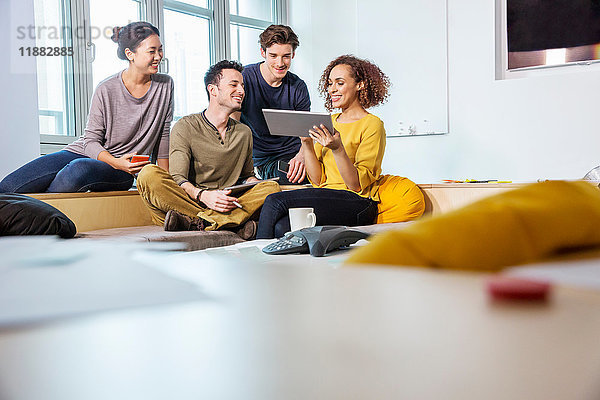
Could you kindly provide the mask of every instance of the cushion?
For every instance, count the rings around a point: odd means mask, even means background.
[[[369,244],[352,252],[346,262],[350,264],[362,263],[400,265],[484,271],[497,271],[506,266],[538,261],[566,251],[600,246],[600,189],[587,182],[548,181],[534,184],[486,198],[451,212],[412,223],[401,231],[391,231],[375,236]]]
[[[57,235],[63,238],[72,238],[76,233],[76,226],[67,216],[57,209],[41,201],[24,195],[11,193],[0,194],[0,236],[21,235]]]
[[[408,179],[404,177],[389,175],[384,175],[379,183],[379,197],[377,223],[393,223],[409,221],[417,218],[421,216],[425,209],[425,203],[423,194],[417,185]]]

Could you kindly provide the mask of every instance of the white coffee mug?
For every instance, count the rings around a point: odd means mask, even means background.
[[[316,216],[313,208],[290,208],[289,211],[289,215],[291,230],[292,232],[303,228],[312,227],[316,225]]]

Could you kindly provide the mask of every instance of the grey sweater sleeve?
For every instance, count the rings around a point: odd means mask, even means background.
[[[85,135],[83,140],[84,144],[84,155],[97,160],[99,154],[106,150],[104,146],[106,134],[106,119],[104,113],[103,101],[99,93],[101,90],[96,90],[93,96],[89,112],[87,125],[85,129]]]
[[[173,119],[174,107],[174,84],[172,79],[170,83],[171,87],[171,93],[169,101],[168,109],[159,145],[158,154],[159,159],[169,159],[169,145],[171,124]]]
[[[93,95],[84,136],[66,147],[65,149],[97,160],[99,154],[105,151],[118,158],[131,153],[152,155],[158,148],[158,158],[168,158],[168,152],[170,128],[173,115],[173,81],[168,75],[158,74],[153,75],[151,86],[144,96],[140,98],[133,97],[126,88],[121,78],[122,72],[108,78],[99,84]]]

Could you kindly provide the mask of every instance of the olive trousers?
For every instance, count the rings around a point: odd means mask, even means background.
[[[151,213],[153,223],[157,225],[163,225],[166,214],[169,210],[173,210],[193,218],[198,217],[206,221],[211,225],[204,229],[209,231],[225,228],[234,228],[243,224],[258,213],[268,195],[282,191],[277,183],[272,181],[259,183],[238,197],[238,201],[243,208],[236,208],[229,212],[219,212],[203,206],[190,197],[173,179],[169,173],[156,165],[149,164],[140,171],[137,178],[137,187],[140,194]]]

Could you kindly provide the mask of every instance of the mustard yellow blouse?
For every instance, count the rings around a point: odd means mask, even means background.
[[[369,197],[376,201],[379,201],[377,182],[381,176],[381,166],[385,150],[386,140],[384,125],[379,118],[371,114],[351,123],[340,123],[336,121],[340,114],[332,114],[333,126],[340,134],[343,145],[348,156],[358,171],[361,190],[355,193],[363,197]],[[321,164],[322,170],[321,181],[318,185],[311,181],[314,187],[334,189],[349,190],[346,186],[340,173],[331,150],[315,142],[314,146],[316,155]]]

